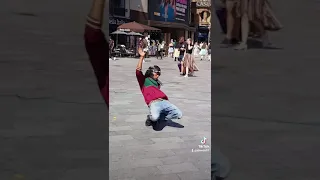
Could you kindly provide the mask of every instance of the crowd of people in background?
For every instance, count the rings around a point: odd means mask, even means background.
[[[146,34],[144,37],[139,39],[140,45],[137,47],[143,47],[145,54],[150,56],[150,55],[162,60],[165,57],[172,58],[172,60],[177,62],[178,67],[180,74],[185,77],[192,76],[194,75],[194,72],[199,70],[195,62],[195,58],[200,58],[200,61],[206,60],[211,62],[210,54],[211,50],[210,43],[208,44],[205,42],[194,42],[191,38],[185,39],[184,37],[180,37],[178,41],[173,39],[172,38],[168,46],[165,41],[155,40],[150,40]]]

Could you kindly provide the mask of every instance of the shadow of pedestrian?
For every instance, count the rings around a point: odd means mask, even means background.
[[[251,49],[261,49],[276,50],[281,50],[285,48],[276,47],[272,45],[264,47],[262,42],[258,40],[251,38],[247,40],[248,48]]]
[[[153,129],[156,131],[162,131],[166,126],[178,128],[184,128],[184,126],[178,123],[174,122],[170,120],[166,120],[162,119],[160,120],[159,120],[154,124],[153,125]]]

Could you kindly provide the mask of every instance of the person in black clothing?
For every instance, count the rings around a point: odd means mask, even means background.
[[[178,49],[180,53],[179,52],[178,63],[178,67],[181,75],[182,74],[183,76],[182,67],[182,62],[184,58],[186,50],[187,45],[186,45],[184,37],[182,37],[184,36],[180,37],[179,41],[179,45],[178,43],[176,47]]]
[[[159,55],[162,60],[162,53],[161,44],[158,39],[157,41],[156,39],[156,45],[157,49],[156,56],[157,60],[159,57]]]
[[[226,34],[227,32],[227,25],[226,20],[227,22],[226,18],[227,14],[226,5],[224,0],[214,0],[213,3],[215,9],[216,15],[218,19],[221,29],[223,34]]]

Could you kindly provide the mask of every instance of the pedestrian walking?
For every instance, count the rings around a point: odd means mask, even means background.
[[[114,49],[114,41],[110,36],[109,39],[109,60],[116,60],[116,58],[112,56],[112,53]]]
[[[271,7],[269,0],[238,0],[235,7],[236,11],[236,17],[241,19],[241,28],[239,26],[239,32],[241,30],[241,43],[234,50],[247,50],[247,40],[250,34],[257,37],[261,37],[262,45],[264,47],[270,46],[270,43],[268,35],[268,31],[277,31],[281,29],[282,25],[275,15]]]
[[[178,45],[176,47],[178,50],[178,55],[179,55],[177,59],[178,61],[178,66],[180,73],[180,75],[183,75],[182,68],[182,62],[184,58],[186,50],[187,45],[186,44],[183,36],[181,37],[180,37]]]
[[[165,57],[167,55],[166,52],[166,45],[165,41],[162,41],[160,48],[161,49],[162,57]]]
[[[160,90],[162,84],[159,79],[161,75],[161,71],[160,67],[155,65],[149,67],[143,75],[142,71],[142,66],[143,62],[142,58],[140,58],[136,68],[136,76],[138,83],[146,104],[148,105],[150,113],[147,117],[145,124],[147,126],[156,126],[159,121],[163,120],[167,120],[178,119],[182,118],[182,112],[173,104],[169,101],[166,94]]]
[[[187,43],[186,52],[184,56],[183,62],[182,65],[182,73],[186,75],[183,77],[188,77],[189,75],[193,76],[194,75],[194,71],[198,71],[199,70],[195,62],[194,58],[192,54],[193,48],[194,48],[191,42],[191,41],[190,37],[186,42]]]
[[[157,48],[156,55],[157,60],[159,57],[162,59],[162,52],[161,43],[157,40],[156,39],[156,44],[155,44]]]
[[[173,58],[174,48],[174,43],[172,38],[169,44],[168,55],[172,58]]]
[[[179,57],[180,53],[178,46],[180,44],[176,43],[175,44],[174,48],[175,46],[174,51],[174,61],[177,61]]]
[[[200,46],[199,46],[198,42],[195,42],[193,49],[193,55],[194,57],[198,57],[199,55],[200,50]]]
[[[200,61],[201,59],[201,61],[205,59],[207,59],[208,55],[208,49],[207,51],[208,47],[206,43],[204,43],[201,45],[201,49],[199,54],[201,57]]]

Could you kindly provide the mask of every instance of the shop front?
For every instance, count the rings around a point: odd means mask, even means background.
[[[210,32],[208,27],[199,26],[197,30],[196,39],[198,42],[208,42],[209,40],[209,34]]]
[[[197,31],[195,34],[195,40],[199,42],[209,42],[210,37],[211,21],[211,1],[209,0],[192,0],[193,6],[192,11],[194,15],[195,24],[197,24]]]
[[[117,30],[118,26],[119,26],[126,23],[130,22],[130,20],[126,18],[114,17],[109,17],[109,33],[111,33]],[[124,35],[118,35],[118,44],[127,44],[127,40],[128,41],[126,36]],[[110,35],[113,40],[115,40],[116,39],[116,35]]]

